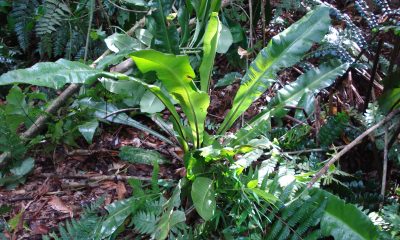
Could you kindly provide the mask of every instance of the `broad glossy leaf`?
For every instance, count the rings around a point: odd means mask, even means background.
[[[236,139],[232,141],[232,144],[244,143],[256,137],[266,131],[270,124],[268,121],[271,117],[284,115],[283,114],[287,111],[282,108],[288,105],[293,106],[297,106],[299,102],[303,100],[302,104],[308,105],[312,103],[307,103],[303,102],[314,98],[307,97],[317,93],[322,89],[328,87],[334,82],[336,78],[343,75],[349,67],[348,63],[341,64],[335,61],[323,64],[318,68],[315,68],[302,75],[295,81],[287,85],[283,88],[279,90],[277,95],[270,101],[266,110],[255,116],[248,126],[238,131],[236,135]]]
[[[96,63],[96,69],[103,70],[110,66],[111,65],[115,65],[119,63],[129,55],[132,51],[130,50],[122,50],[124,51],[120,51],[117,53],[113,53],[104,57],[100,61]]]
[[[213,187],[213,182],[211,179],[203,177],[197,177],[194,181],[192,186],[191,195],[196,210],[202,218],[206,221],[210,220],[214,216],[216,208],[216,204],[215,195]]]
[[[179,35],[176,26],[171,22],[167,24],[167,18],[172,8],[172,0],[155,0],[150,3],[152,3],[151,7],[155,9],[150,16],[147,17],[147,28],[153,36],[152,44],[152,48],[158,50],[169,53],[177,54],[179,51]]]
[[[128,35],[124,34],[115,33],[108,37],[104,40],[108,48],[115,53],[119,53],[121,51],[138,50],[143,49],[143,47],[140,42],[136,39],[133,38]]]
[[[10,170],[11,173],[16,176],[21,177],[27,174],[33,169],[34,165],[34,159],[29,157],[29,158],[26,159],[22,161],[20,165],[15,167],[11,169]]]
[[[337,240],[345,239],[348,240],[373,240],[378,239],[378,233],[376,228],[369,218],[355,206],[352,204],[347,204],[342,200],[336,196],[326,192],[325,193],[328,199],[327,205],[323,216],[320,223],[322,231],[324,235],[331,235]]]
[[[219,53],[224,54],[228,51],[233,42],[233,37],[231,32],[229,28],[226,26],[222,24],[221,23],[221,28],[219,36],[219,39],[216,52],[217,51]]]
[[[127,199],[115,202],[105,207],[109,214],[102,224],[102,226],[100,232],[102,237],[105,238],[111,235],[117,230],[119,226],[121,226],[126,219],[126,218],[132,214],[136,211],[135,201],[136,199],[132,197],[132,198]]]
[[[67,83],[90,84],[96,81],[96,80],[102,73],[101,71],[92,68],[82,63],[70,61],[63,59],[61,59],[55,62],[46,62],[38,63],[29,68],[10,71],[0,76],[0,85],[6,85],[18,83],[34,85],[58,89],[62,87]]]
[[[320,90],[330,86],[337,78],[341,76],[346,72],[349,67],[348,63],[341,64],[340,62],[335,61],[323,64],[318,68],[314,68],[299,77],[293,82],[287,85],[283,88],[278,91],[278,93],[270,102],[267,109],[256,116],[250,125],[255,127],[260,121],[265,120],[264,113],[268,118],[275,115],[282,115],[282,110],[284,106],[288,105],[292,106],[296,106],[301,99],[306,100],[306,95],[312,95],[317,94]],[[307,105],[309,103],[302,103]]]
[[[102,102],[96,102],[88,98],[84,98],[86,99],[82,99],[77,103],[81,106],[90,108],[95,110],[95,116],[101,119],[104,119],[111,122],[127,125],[149,133],[153,135],[166,143],[173,144],[169,139],[157,132],[137,121],[129,117],[127,114],[123,113],[115,114],[109,117],[108,115],[119,110],[118,108],[113,105]]]
[[[140,101],[140,108],[141,112],[150,113],[155,113],[163,111],[165,108],[164,104],[150,91],[146,91]]]
[[[386,113],[390,112],[393,109],[399,108],[400,106],[400,83],[399,79],[400,73],[400,69],[399,69],[393,73],[385,78],[384,81],[384,91],[382,95],[380,96],[379,101],[379,105],[381,109],[382,110]]]
[[[122,2],[124,2],[138,6],[145,6],[148,4],[143,0],[122,0]]]
[[[180,43],[181,46],[186,46],[190,36],[190,24],[189,26],[190,16],[193,9],[191,3],[190,5],[189,0],[180,0],[179,8],[178,10],[177,19],[181,28],[181,32]]]
[[[139,98],[140,99],[143,95],[146,90],[146,87],[142,84],[137,81],[122,80],[116,81],[106,78],[101,78],[99,81],[101,82],[105,89],[106,89],[111,92],[116,94],[120,94],[128,96],[134,96]]]
[[[88,143],[91,144],[92,142],[93,137],[96,130],[99,124],[98,121],[97,121],[93,120],[95,121],[90,121],[83,124],[77,127],[79,131]]]
[[[141,148],[137,148],[129,146],[124,146],[120,148],[120,150],[119,157],[123,160],[132,163],[139,163],[143,164],[152,165],[156,162],[159,164],[163,164],[167,161],[161,156],[161,154],[156,151],[148,150]]]
[[[192,81],[195,77],[195,73],[191,67],[187,56],[177,56],[163,53],[152,50],[143,50],[130,54],[141,72],[145,73],[155,71],[159,80],[161,81],[167,90],[180,105],[187,118],[192,131],[194,146],[196,148],[200,146],[203,140],[204,126],[205,119],[210,100],[208,94],[202,91],[199,91]]]
[[[268,89],[275,80],[276,74],[279,70],[289,67],[298,62],[311,47],[313,43],[318,42],[324,37],[330,25],[329,8],[321,6],[310,12],[300,20],[278,35],[273,38],[267,46],[262,50],[251,64],[234,99],[232,108],[227,115],[218,132],[220,134],[224,133],[232,126],[235,121],[242,113],[246,111],[249,106]]]
[[[150,46],[153,38],[153,35],[146,29],[144,29],[140,28],[142,29],[138,29],[135,31],[135,35],[136,37],[139,41],[147,46]]]
[[[218,17],[218,13],[213,12],[210,17],[208,24],[205,31],[203,43],[203,57],[202,62],[199,69],[201,90],[208,93],[209,84],[214,63],[218,41],[219,32],[221,29],[221,24]]]

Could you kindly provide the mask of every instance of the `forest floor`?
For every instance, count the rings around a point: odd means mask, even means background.
[[[11,217],[21,212],[23,221],[19,227],[23,233],[17,239],[41,239],[41,235],[50,233],[59,223],[71,218],[77,218],[83,207],[97,199],[104,198],[104,204],[108,204],[125,198],[131,195],[132,189],[126,181],[127,176],[145,180],[151,179],[152,167],[144,164],[131,164],[120,160],[118,156],[118,149],[122,146],[132,146],[156,150],[170,160],[169,164],[160,165],[159,179],[176,181],[185,176],[186,172],[183,166],[182,151],[178,148],[171,147],[148,134],[127,126],[108,126],[103,124],[101,134],[93,139],[93,143],[89,145],[82,139],[77,143],[82,147],[78,149],[65,146],[59,146],[50,154],[43,154],[43,146],[39,145],[31,153],[36,159],[35,171],[29,175],[25,184],[11,190],[0,188],[0,205],[7,205],[12,206]],[[364,178],[373,178],[379,181],[379,163],[369,160],[370,153],[365,153],[362,144],[355,148],[344,158],[342,166],[349,171],[360,168],[365,170]],[[213,90],[211,94],[210,115],[213,122],[218,123],[222,121],[224,116],[231,105],[233,97],[239,85],[237,83],[225,88]],[[244,121],[259,112],[266,101],[273,93],[268,91],[244,114]],[[226,61],[226,56],[219,56],[216,62],[219,75],[213,77],[215,82],[219,77],[234,70]],[[353,79],[355,86],[355,93],[361,96],[365,96],[365,91],[362,87],[369,80],[357,74]],[[295,68],[280,74],[282,83],[291,82],[300,74]],[[338,112],[344,109],[341,102],[329,102],[329,96],[321,99],[322,104],[327,103],[331,112]],[[289,22],[293,22],[302,16],[294,13],[285,13],[282,17]],[[289,116],[285,118],[285,126],[289,127],[298,123]],[[356,108],[362,107],[362,102],[355,98],[352,104]],[[392,176],[400,177],[399,169],[391,168]],[[274,36],[274,31],[267,30],[267,40]],[[374,86],[377,94],[383,89],[379,83]],[[344,135],[341,140],[343,144],[348,143],[348,139]],[[142,118],[142,123],[151,124],[149,120]],[[23,222],[30,226],[25,228]],[[342,89],[344,95],[347,89]],[[344,6],[337,6],[345,10]],[[260,28],[255,31],[261,33]],[[351,17],[353,12],[348,12]],[[241,121],[236,126],[240,127]]]

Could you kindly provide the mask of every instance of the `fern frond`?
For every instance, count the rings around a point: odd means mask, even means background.
[[[64,226],[60,224],[58,228],[59,236],[55,233],[51,233],[50,236],[55,239],[68,240],[74,239],[75,240],[96,239],[100,239],[99,233],[102,225],[103,218],[98,216],[99,206],[104,202],[104,198],[100,198],[93,203],[92,203],[87,207],[84,210],[79,220],[72,219],[66,222]]]
[[[40,36],[51,33],[57,31],[57,29],[56,28],[62,25],[63,19],[67,17],[70,12],[69,8],[68,7],[63,1],[49,0],[45,0],[44,4],[42,5],[44,10],[44,13],[37,22],[35,27],[36,35],[40,37]]]
[[[151,234],[155,232],[157,224],[158,219],[157,219],[156,215],[150,212],[139,211],[133,218],[132,221],[134,225],[135,230],[142,234]]]
[[[52,34],[48,33],[41,36],[40,41],[38,45],[38,50],[41,57],[47,56],[48,58],[52,58],[53,48]]]
[[[15,23],[15,30],[18,40],[19,45],[22,50],[25,51],[27,50],[30,44],[31,38],[31,29],[34,25],[34,21],[35,9],[40,4],[35,0],[14,0],[12,6],[12,10],[10,16],[14,19]]]

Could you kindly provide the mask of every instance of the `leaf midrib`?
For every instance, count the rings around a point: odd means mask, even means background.
[[[294,43],[296,43],[301,36],[307,36],[311,33],[309,32],[314,29],[319,23],[319,21],[315,21],[312,27],[307,29],[305,33],[306,34],[300,34],[299,37],[292,41],[287,48],[279,54],[278,53],[278,57],[275,57],[271,64],[269,64],[263,74],[261,74],[257,77],[255,81],[250,81],[254,83],[252,83],[248,91],[249,92],[251,93],[253,89],[257,84],[261,78],[262,75],[263,77],[270,68],[271,70],[271,66],[275,64],[282,54],[287,52],[287,51],[293,47]],[[231,116],[227,122],[223,127],[219,133],[220,134],[226,131],[228,129],[225,129],[237,112],[246,98],[246,96],[245,96],[243,97],[242,97],[239,103],[235,109]],[[310,20],[309,18],[307,22]]]

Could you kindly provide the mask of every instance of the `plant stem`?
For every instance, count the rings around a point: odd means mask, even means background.
[[[396,115],[400,113],[400,109],[398,109],[393,111],[383,119],[379,122],[370,128],[368,129],[349,144],[344,148],[337,154],[330,159],[319,172],[316,173],[316,174],[307,185],[308,188],[311,188],[314,184],[316,182],[328,171],[329,167],[333,164],[349,151],[355,146],[360,143],[363,139],[378,128],[390,120]]]
[[[378,43],[377,51],[376,52],[372,70],[368,87],[366,99],[364,105],[364,113],[368,107],[368,104],[370,100],[372,93],[373,89],[373,85],[375,77],[377,72],[379,60],[380,53],[383,45],[383,41],[381,38]]]
[[[94,10],[95,4],[94,0],[90,0],[90,4],[89,15],[88,29],[86,37],[85,51],[84,56],[84,63],[86,63],[87,59],[89,45],[90,39],[90,34],[92,25],[93,17]]]

